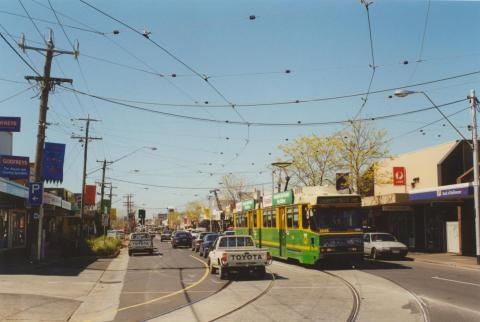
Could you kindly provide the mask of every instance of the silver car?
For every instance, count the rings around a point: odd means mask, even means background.
[[[392,234],[379,232],[370,232],[364,234],[364,254],[371,257],[373,259],[377,259],[380,257],[393,256],[391,257],[403,258],[407,255],[408,251],[408,247],[404,244],[398,241]]]

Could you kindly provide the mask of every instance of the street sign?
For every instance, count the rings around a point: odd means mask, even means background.
[[[40,218],[39,213],[33,213],[33,219],[37,220],[38,219]]]
[[[32,182],[34,183],[29,183],[29,204],[32,206],[38,206],[42,204],[43,202],[43,183],[41,182]]]
[[[393,185],[397,186],[401,186],[406,185],[406,172],[405,167],[393,167]]]

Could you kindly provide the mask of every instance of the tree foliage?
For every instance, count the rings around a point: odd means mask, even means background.
[[[193,201],[190,201],[186,206],[185,211],[185,215],[192,221],[198,222],[200,218],[200,216],[203,212],[204,205],[201,201],[197,200]]]
[[[349,126],[343,130],[328,136],[321,136],[314,134],[307,136],[301,136],[288,144],[279,146],[285,157],[293,162],[288,168],[288,173],[291,177],[292,185],[303,185],[308,186],[330,184],[335,183],[335,173],[340,172],[349,172],[348,184],[353,192],[363,194],[368,192],[373,186],[373,181],[381,178],[376,163],[388,155],[387,142],[386,138],[387,134],[385,130],[379,130],[374,127],[371,122],[359,121],[351,121]]]
[[[279,146],[285,157],[293,161],[288,168],[288,173],[290,174],[292,185],[302,185],[309,186],[322,185],[334,178],[336,165],[338,164],[338,151],[340,142],[336,137],[330,136],[322,137],[314,134],[309,136],[301,136],[297,138],[289,144]]]

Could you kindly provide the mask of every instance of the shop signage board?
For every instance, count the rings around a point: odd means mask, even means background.
[[[402,186],[406,185],[406,172],[405,167],[393,167],[393,185],[396,186]]]
[[[0,116],[0,132],[20,132],[21,122],[21,118],[19,117],[4,117]]]
[[[249,200],[247,200],[242,202],[242,210],[245,211],[249,211],[255,209],[255,200],[253,199]]]
[[[43,183],[41,182],[31,182],[33,183],[29,183],[29,194],[28,200],[30,205],[33,206],[40,206],[43,202]]]
[[[459,184],[436,187],[429,189],[424,189],[417,191],[411,192],[409,196],[409,200],[414,201],[414,200],[437,199],[462,198],[474,195],[473,194],[473,185],[470,183],[462,183],[464,184]]]
[[[86,205],[90,206],[95,205],[96,195],[96,185],[86,185],[85,188],[85,205]]]
[[[29,179],[29,172],[30,168],[29,163],[29,158],[27,157],[16,156],[4,155],[0,155],[0,177],[12,179]]]
[[[272,203],[273,206],[288,205],[293,204],[293,191],[291,190],[273,194]]]

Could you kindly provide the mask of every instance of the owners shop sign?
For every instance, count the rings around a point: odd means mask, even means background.
[[[20,156],[0,155],[0,177],[11,179],[29,179],[29,158]]]

